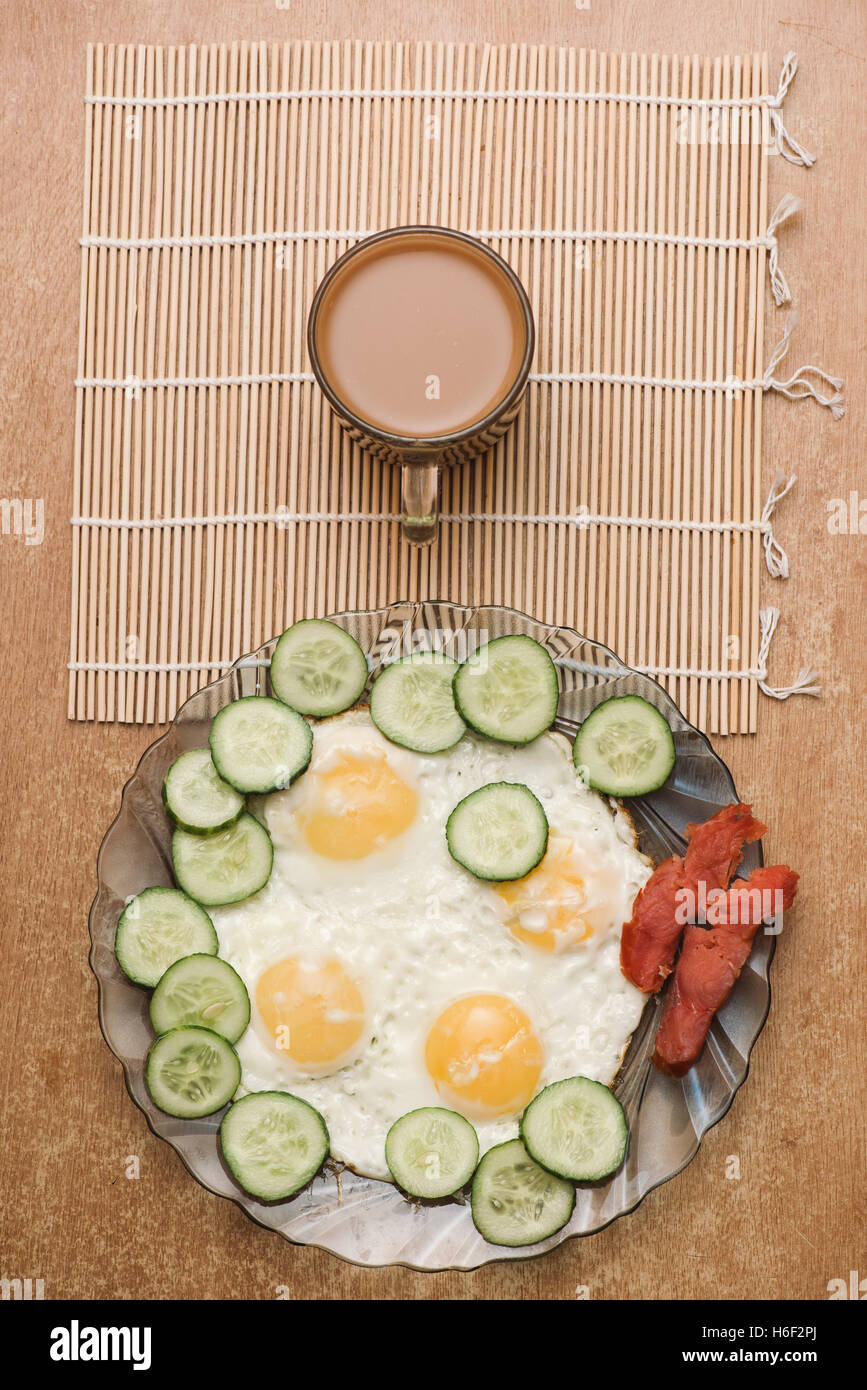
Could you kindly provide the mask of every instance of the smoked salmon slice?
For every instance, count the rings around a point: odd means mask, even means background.
[[[744,845],[761,839],[767,828],[753,817],[751,805],[743,803],[733,803],[724,807],[706,822],[686,827],[688,844],[684,859],[687,885],[694,888],[703,881],[707,889],[727,888],[742,858]]]
[[[693,903],[704,898],[709,891],[726,888],[741,860],[744,844],[760,839],[767,828],[753,817],[751,806],[732,802],[704,823],[686,826],[688,844],[684,858],[674,856],[660,863],[635,900],[631,919],[623,927],[621,939],[621,967],[626,978],[646,993],[657,992],[670,973],[684,925],[692,917],[681,905],[689,900],[683,890],[690,890]]]
[[[659,865],[635,899],[632,917],[623,927],[621,937],[621,968],[626,978],[644,992],[653,993],[658,990],[671,970],[679,939],[683,930],[683,921],[677,921],[677,894],[684,882],[684,860],[674,855]]]
[[[699,1056],[715,1011],[723,1005],[749,956],[758,926],[792,905],[799,876],[786,866],[770,866],[754,870],[747,881],[715,896],[708,908],[708,921],[717,923],[706,928],[690,925],[685,928],[681,953],[665,1000],[653,1061],[660,1070],[683,1077]]]

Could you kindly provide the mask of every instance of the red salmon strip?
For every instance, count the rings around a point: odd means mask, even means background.
[[[621,940],[621,968],[625,976],[640,989],[648,993],[656,992],[670,972],[684,924],[676,920],[676,895],[684,880],[684,861],[674,855],[659,865],[636,898],[631,920],[623,925]]]
[[[786,866],[768,866],[754,871],[745,884],[729,889],[722,903],[709,905],[708,920],[720,923],[707,928],[688,926],[684,929],[683,945],[665,1001],[653,1060],[658,1069],[682,1077],[695,1062],[704,1044],[714,1013],[726,1000],[750,954],[754,937],[764,919],[790,907],[795,895],[798,875]]]
[[[679,891],[689,889],[697,899],[701,882],[706,892],[727,887],[740,861],[744,844],[760,839],[766,828],[752,816],[751,806],[741,803],[733,803],[723,808],[705,823],[686,826],[688,844],[684,859],[674,856],[659,865],[636,898],[631,919],[623,927],[621,939],[621,967],[625,976],[640,989],[649,993],[657,992],[671,971],[683,928],[684,914],[677,911]]]
[[[742,803],[733,803],[723,808],[706,822],[686,827],[688,843],[684,861],[687,885],[693,887],[703,880],[708,891],[713,888],[727,888],[741,860],[744,845],[761,839],[767,828],[753,817],[751,805]]]

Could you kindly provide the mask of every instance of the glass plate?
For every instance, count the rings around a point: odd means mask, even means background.
[[[148,748],[123,792],[119,814],[105,836],[98,856],[98,891],[90,913],[91,964],[99,983],[100,1024],[108,1045],[122,1063],[127,1087],[154,1132],[172,1145],[195,1178],[212,1192],[234,1200],[256,1221],[295,1242],[315,1245],[362,1266],[402,1264],[421,1270],[471,1269],[491,1261],[539,1255],[572,1236],[590,1234],[633,1209],[651,1190],[678,1174],[695,1155],[705,1132],[723,1117],[747,1074],[749,1054],[766,1019],[770,1000],[768,970],[776,938],[761,932],[733,992],[716,1017],[699,1061],[682,1080],[660,1074],[650,1063],[661,998],[649,1000],[614,1087],[628,1115],[631,1136],[626,1164],[609,1182],[580,1187],[570,1224],[543,1243],[515,1249],[488,1245],[475,1230],[467,1204],[412,1204],[389,1184],[326,1168],[302,1194],[287,1202],[267,1205],[243,1193],[223,1164],[216,1137],[221,1114],[191,1122],[173,1118],[156,1109],[144,1086],[143,1062],[152,1037],[147,1011],[149,993],[133,985],[119,969],[113,951],[115,925],[126,900],[151,884],[172,884],[169,827],[160,794],[166,768],[183,750],[206,745],[209,725],[220,708],[240,696],[267,692],[272,640],[186,702],[165,734]],[[570,737],[595,704],[613,695],[639,694],[663,712],[673,731],[678,756],[674,772],[662,790],[629,802],[642,849],[656,861],[684,848],[684,826],[704,820],[737,797],[732,777],[703,734],[689,724],[660,685],[623,665],[607,648],[567,628],[549,626],[503,607],[469,608],[431,600],[333,616],[367,652],[372,673],[399,649],[430,642],[460,659],[486,639],[525,632],[548,648],[560,672],[561,696],[556,728]],[[747,845],[742,866],[746,873],[762,863],[759,845]]]

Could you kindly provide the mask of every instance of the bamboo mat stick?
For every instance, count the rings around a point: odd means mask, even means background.
[[[126,651],[129,531],[116,530],[110,537],[109,590],[109,660],[119,663]],[[115,372],[125,378],[131,373],[134,344],[136,250],[123,248],[118,255],[117,287],[118,315],[115,348]],[[132,476],[130,428],[133,404],[128,393],[114,392],[113,397],[114,455],[121,466],[111,469],[111,514],[128,519]],[[135,210],[139,140],[135,116],[125,116],[123,122],[124,141],[121,177],[119,219],[121,235],[130,238],[136,235]],[[110,680],[109,718],[123,719],[126,681],[124,675],[112,673]],[[125,88],[138,91],[138,53],[130,46],[125,51]]]
[[[621,241],[614,245],[614,354],[622,375],[631,372],[632,339],[630,317],[633,312],[635,243],[628,245]],[[634,389],[625,385],[614,389],[616,406],[614,456],[612,460],[612,514],[628,514],[630,464],[631,460],[631,405]],[[626,231],[632,218],[627,208],[627,191],[636,187],[634,104],[617,103],[617,134],[615,207],[614,212],[616,230]],[[634,661],[628,627],[629,602],[626,570],[630,535],[623,529],[613,527],[617,559],[617,629],[614,644],[616,651],[626,651]],[[620,90],[635,90],[635,59],[620,55],[618,82]]]
[[[629,571],[631,575],[629,631],[632,637],[634,660],[648,666],[647,647],[648,615],[647,609],[648,583],[647,559],[650,537],[640,544],[636,533],[630,540]],[[646,438],[642,427],[644,420],[650,421],[653,395],[645,388],[634,392],[632,422],[632,468],[629,492],[630,513],[649,515],[649,482],[646,465]],[[634,134],[637,165],[637,183],[633,216],[635,229],[646,231],[649,227],[647,206],[650,161],[652,156],[650,106],[642,106],[637,113],[637,130]],[[639,375],[644,375],[646,365],[642,349],[645,333],[644,308],[648,289],[650,257],[646,245],[639,243],[636,251],[632,319],[633,343],[630,368]],[[641,56],[636,89],[645,94],[651,90],[652,59]]]
[[[89,569],[92,580],[88,590],[88,650],[93,653],[97,662],[105,660],[102,633],[98,625],[98,609],[100,589],[97,578],[101,572],[102,528],[92,528],[89,552]],[[100,233],[107,234],[109,226],[110,175],[112,152],[111,138],[115,112],[104,108],[100,141],[99,210],[98,214]],[[105,352],[106,295],[108,252],[103,249],[99,252],[100,272],[96,282],[96,300],[94,306],[95,340],[94,375],[101,376],[107,372]],[[93,457],[99,462],[103,456],[105,392],[96,387],[93,415]],[[88,704],[90,717],[99,718],[104,707],[105,676],[99,672],[89,683]],[[98,462],[90,483],[91,512],[101,516],[101,472]],[[97,81],[100,93],[105,90],[108,55],[101,44],[97,51],[98,72]],[[112,66],[114,51],[110,49]]]
[[[671,664],[677,668],[689,668],[684,658],[690,611],[688,575],[684,563],[684,535],[675,534],[672,546],[672,596],[675,600],[670,631]],[[675,281],[673,333],[673,376],[678,379],[686,377],[685,340],[688,305],[686,294],[686,274],[687,248],[680,243],[674,250]],[[674,463],[672,498],[673,516],[686,516],[685,484],[685,451],[689,441],[684,439],[685,393],[680,387],[672,390],[673,429],[672,446]],[[687,234],[689,181],[693,146],[690,140],[679,140],[675,131],[676,167],[676,229],[679,236]],[[676,91],[683,96],[690,94],[691,60],[685,58],[679,70]],[[674,687],[676,701],[686,709],[689,697],[688,677],[677,677]]]
[[[140,598],[140,576],[144,567],[146,544],[144,533],[131,529],[121,533],[125,569],[124,578],[125,596],[119,604],[119,617],[122,624],[122,655],[127,661],[143,649],[137,620]],[[134,195],[132,233],[139,236],[149,217],[150,177],[150,159],[153,113],[145,109],[135,112],[133,128],[135,140],[133,184]],[[133,251],[131,255],[128,313],[129,369],[135,379],[144,376],[145,319],[137,310],[147,295],[146,258]],[[131,473],[127,514],[141,518],[143,477],[142,400],[132,392],[128,404],[123,468]],[[118,718],[126,723],[136,719],[137,680],[131,671],[120,677]],[[139,95],[147,95],[152,52],[141,44],[137,50],[135,91]]]
[[[749,336],[753,377],[758,378],[763,373],[767,251],[763,246],[751,253],[753,258],[755,315]],[[767,143],[765,137],[766,113],[757,111],[752,122],[757,171],[757,191],[753,197],[752,235],[763,235],[769,220],[767,164]],[[749,449],[751,461],[753,486],[749,515],[758,514],[762,501],[761,437],[762,433],[763,392],[757,390],[751,394],[750,405],[752,429]],[[748,613],[750,662],[758,651],[762,548],[758,536],[753,535],[751,539],[752,561],[752,580],[751,601]],[[758,687],[754,680],[747,683],[748,701],[748,716],[742,727],[751,732],[756,732],[758,717]],[[770,76],[767,54],[756,56],[753,93],[769,89]]]
[[[178,530],[175,556],[180,582],[173,582],[173,621],[172,650],[178,652],[181,661],[190,661],[189,626],[194,605],[191,554],[194,537],[189,527]],[[182,513],[188,515],[195,512],[194,473],[191,464],[195,433],[195,414],[199,392],[185,393],[178,416],[176,467],[175,493]],[[180,253],[180,294],[178,310],[178,357],[180,374],[192,373],[195,353],[195,305],[193,271],[199,255],[197,248],[183,248]],[[192,226],[194,177],[197,144],[196,133],[199,111],[195,104],[186,106],[183,130],[182,186],[179,190],[178,207],[181,227]],[[192,47],[187,54],[186,90],[191,93],[198,88],[198,50]],[[189,674],[181,670],[172,697],[174,706],[184,702],[189,692]]]
[[[194,536],[192,605],[189,653],[192,662],[203,648],[209,650],[212,596],[214,583],[214,528],[209,527]],[[196,487],[196,505],[201,516],[215,505],[216,462],[213,444],[216,427],[217,392],[214,387],[197,392],[195,453]],[[197,170],[202,189],[197,191],[196,217],[202,234],[211,234],[218,215],[214,174],[217,139],[217,111],[205,107],[200,131],[201,155]],[[212,294],[217,301],[219,285],[219,255],[212,249],[202,248],[198,263],[198,293],[196,373],[207,377],[212,371],[210,306]],[[199,73],[199,91],[208,92],[218,81],[218,51],[215,44],[202,51]],[[190,673],[190,688],[195,689],[205,682],[206,673]]]
[[[746,296],[746,253],[739,249],[735,254],[737,270],[734,291],[730,298],[733,335],[732,374],[743,374],[744,364],[743,338],[736,328],[743,322]],[[732,431],[733,443],[731,504],[735,517],[743,514],[743,400],[740,392],[732,407]],[[735,235],[739,237],[744,229],[749,182],[750,155],[749,146],[745,143],[742,116],[738,110],[734,124],[737,138],[735,147],[739,166],[738,193],[733,205]],[[743,567],[743,541],[737,534],[733,539],[732,583],[738,598],[737,607],[736,634],[742,658],[746,650],[743,614],[740,599],[744,582]],[[737,94],[745,94],[750,83],[749,59],[735,61]],[[733,681],[730,693],[730,721],[736,728],[740,709],[739,682]]]
[[[154,271],[158,286],[157,293],[150,297],[153,313],[151,339],[153,354],[148,370],[155,375],[166,375],[165,349],[168,296],[166,281],[171,252],[162,248],[155,258]],[[157,130],[156,134],[158,199],[157,208],[159,235],[167,235],[170,230],[170,207],[167,207],[174,107],[157,108]],[[163,548],[170,543],[170,537],[155,532],[152,541],[152,581],[150,587],[149,625],[158,662],[166,662],[167,654],[160,630],[161,599],[165,591],[168,574],[168,554],[163,566]],[[153,411],[153,486],[151,515],[159,515],[170,508],[168,501],[164,502],[162,465],[166,456],[165,431],[166,392],[147,392],[147,397]],[[156,673],[149,685],[148,722],[164,718],[165,677]],[[159,56],[156,71],[156,97],[172,94],[173,88],[167,81],[167,71],[174,72],[171,53]]]
[[[647,359],[653,376],[658,377],[663,371],[663,308],[666,292],[666,250],[660,244],[648,249],[650,272],[645,317],[647,328]],[[649,515],[662,518],[665,514],[663,498],[663,469],[659,465],[659,443],[663,438],[663,389],[653,386],[647,408],[645,432],[646,442],[644,466],[651,478]],[[648,184],[649,216],[655,225],[668,228],[665,184],[667,169],[666,146],[668,112],[653,106],[651,113],[653,136],[651,155],[655,178]],[[647,650],[655,654],[663,652],[662,629],[663,588],[662,569],[667,533],[654,531],[650,538],[649,586],[650,590],[648,643]],[[655,79],[653,85],[654,93],[663,94],[667,88],[668,62],[654,54]],[[654,664],[652,658],[648,658],[648,665]]]

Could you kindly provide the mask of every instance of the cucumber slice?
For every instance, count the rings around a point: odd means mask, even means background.
[[[395,662],[383,670],[372,685],[370,696],[370,715],[375,725],[386,738],[399,745],[421,753],[434,753],[450,748],[460,740],[467,726],[455,708],[452,684],[459,665],[447,656],[430,652],[419,652]]]
[[[308,1103],[285,1092],[267,1091],[248,1094],[233,1105],[223,1118],[220,1128],[220,1142],[224,1158],[235,1178],[248,1193],[265,1201],[280,1201],[292,1196],[312,1179],[329,1153],[329,1134],[323,1117]]]
[[[313,733],[303,716],[279,700],[253,696],[239,699],[224,707],[214,718],[209,735],[212,759],[221,778],[243,793],[265,794],[286,787],[307,768],[312,753]]]
[[[476,1171],[472,1188],[472,1214],[474,1223],[484,1239],[493,1244],[515,1247],[534,1244],[556,1233],[570,1220],[575,1205],[575,1189],[573,1184],[547,1171],[531,1158],[520,1138],[496,1145],[484,1155]]]
[[[495,740],[517,744],[529,743],[551,727],[557,714],[559,690],[556,668],[548,651],[533,639],[523,635],[511,635],[495,639],[479,649],[459,669],[454,680],[454,696],[458,712],[468,724],[479,732]]]
[[[178,1027],[158,1037],[148,1052],[145,1068],[146,1085],[152,1100],[165,1113],[182,1118],[199,1118],[219,1110],[231,1100],[241,1081],[241,1065],[234,1047],[223,1037],[208,1029],[197,1027]]]
[[[175,874],[179,885],[191,897],[205,906],[215,906],[239,902],[257,892],[269,881],[273,862],[273,846],[267,830],[248,813],[244,813],[232,827],[217,834],[206,836],[190,834],[180,828],[173,833],[172,856]]]
[[[155,886],[148,888],[131,900],[119,918],[115,936],[115,953],[120,967],[134,983],[150,988],[154,987],[168,968],[177,960],[194,952],[216,956],[219,946],[216,930],[211,919],[199,904],[178,889]]]
[[[271,684],[276,696],[301,714],[323,718],[341,712],[354,705],[365,689],[368,677],[367,661],[361,647],[346,631],[330,621],[312,619],[297,622],[284,632],[276,644],[271,661]]]
[[[444,1108],[428,1107],[409,1112],[395,1122],[388,1131],[385,1147],[386,1162],[397,1184],[407,1193],[420,1198],[435,1199],[452,1195],[468,1183],[478,1163],[479,1147],[476,1131],[462,1115]]]
[[[163,784],[163,798],[169,814],[178,826],[187,831],[198,834],[211,834],[227,828],[237,820],[244,808],[244,798],[240,792],[223,780],[213,762],[209,749],[194,749],[181,754],[169,768]]]
[[[628,1138],[628,1128],[622,1105],[607,1087],[586,1077],[576,1076],[549,1085],[536,1096],[525,1111],[521,1121],[521,1137],[531,1157],[554,1173],[574,1181],[597,1181],[614,1173],[624,1160]]]
[[[250,1001],[244,982],[227,962],[215,955],[193,954],[176,961],[165,971],[151,998],[149,1012],[154,1032],[159,1035],[181,1026],[206,1028],[218,1033],[233,1044],[241,1037],[250,1020]]]
[[[487,784],[461,800],[451,813],[446,824],[447,843],[451,856],[478,878],[497,881],[515,880],[528,874],[544,857],[547,847],[549,826],[543,807],[534,794],[523,784],[502,782]]]
[[[611,697],[596,707],[581,724],[573,748],[573,760],[588,785],[606,794],[619,797],[644,795],[661,787],[670,775],[675,762],[675,748],[671,730],[666,720],[652,704],[638,696]]]

